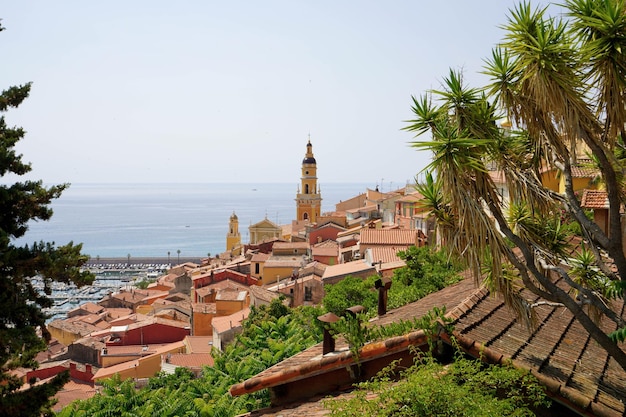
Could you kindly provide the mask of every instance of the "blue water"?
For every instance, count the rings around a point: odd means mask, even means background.
[[[239,218],[239,230],[244,244],[249,241],[248,226],[266,218],[280,225],[291,223],[296,213],[295,199],[297,191],[297,183],[266,184],[243,183],[239,184],[73,184],[52,205],[54,212],[52,219],[46,222],[34,222],[30,224],[27,234],[15,243],[22,244],[38,241],[54,242],[58,245],[83,242],[83,252],[93,257],[168,257],[168,250],[173,257],[180,250],[180,257],[204,257],[210,252],[212,256],[225,251],[229,218],[234,211]],[[364,192],[369,184],[344,184],[334,183],[321,186],[323,212],[333,211],[337,203]]]

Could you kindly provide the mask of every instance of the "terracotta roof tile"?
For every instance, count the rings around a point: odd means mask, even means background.
[[[351,274],[364,273],[376,273],[375,268],[364,260],[358,260],[356,261],[348,262],[341,264],[329,266],[325,269],[322,278],[324,280],[330,280],[334,279],[338,277],[346,276]]]
[[[210,314],[216,314],[217,310],[216,304],[214,303],[192,303],[192,306],[193,312],[199,313]]]
[[[581,204],[582,208],[595,209],[608,209],[609,205],[607,192],[602,190],[585,190],[582,197]]]
[[[219,291],[216,295],[216,301],[244,301],[248,295],[248,291],[244,290],[240,291],[233,289],[225,289]]]
[[[155,353],[158,349],[169,344],[163,344],[137,345],[113,345],[107,346],[107,355],[140,355],[144,356]]]
[[[591,159],[580,158],[571,168],[572,172],[572,176],[575,178],[590,178],[596,176],[598,173],[598,168],[594,167]]]
[[[252,256],[251,261],[254,262],[263,262],[267,260],[271,256],[270,254],[262,253],[256,253]]]
[[[187,353],[210,353],[212,349],[212,336],[186,336],[184,341],[187,346]]]
[[[302,261],[302,257],[298,255],[280,256],[282,255],[273,255],[268,259],[267,259],[264,265],[264,268],[281,268],[285,267],[290,268],[300,268]]]
[[[399,261],[403,263],[405,262],[396,254],[400,251],[408,249],[405,247],[386,246],[380,247],[376,246],[369,249],[367,249],[371,251],[371,259],[373,263],[378,263],[376,262],[382,261],[382,263],[390,263]]]
[[[270,302],[274,299],[280,297],[280,294],[276,292],[268,290],[262,287],[256,286],[251,286],[249,289],[251,295],[256,299],[266,302]]]
[[[189,354],[172,354],[169,358],[169,363],[178,366],[190,368],[200,368],[203,366],[213,366],[214,361],[210,353],[191,353]]]
[[[240,327],[242,322],[249,316],[250,312],[250,308],[245,308],[245,309],[227,316],[215,317],[213,318],[212,323],[213,328],[216,332],[221,333],[235,327]]]
[[[300,249],[306,249],[310,248],[308,242],[276,242],[273,246],[273,250],[279,250]]]
[[[599,347],[567,310],[561,307],[542,305],[537,308],[539,326],[531,332],[519,323],[514,315],[498,297],[491,296],[485,288],[475,288],[473,278],[467,278],[459,283],[373,320],[372,324],[382,325],[421,316],[434,307],[446,305],[449,317],[455,320],[455,335],[461,346],[469,353],[477,357],[482,356],[495,364],[511,359],[515,366],[531,370],[550,392],[550,396],[563,399],[580,412],[603,416],[623,416],[626,412],[626,391],[622,383],[626,378],[626,372]],[[299,380],[311,375],[327,372],[350,363],[352,357],[339,343],[334,353],[321,356],[322,346],[318,344],[264,371],[252,378],[231,387],[231,394],[238,395]],[[391,349],[420,341],[418,331],[407,335],[369,344],[364,347],[360,356],[362,360],[389,353]],[[608,332],[615,328],[611,321],[603,320],[604,330]],[[281,407],[281,411],[304,405]],[[258,411],[256,415],[279,415]],[[526,291],[524,297],[533,299],[533,295]],[[625,311],[621,304],[615,306],[618,311]],[[288,411],[284,416],[291,416]]]
[[[69,382],[64,385],[62,389],[57,392],[54,397],[58,402],[53,406],[53,411],[60,412],[65,407],[74,401],[88,399],[94,396],[98,392],[91,384],[87,383],[70,380]]]
[[[417,241],[417,230],[409,229],[372,229],[366,228],[361,231],[360,241],[361,245],[387,245],[408,246],[415,245]]]

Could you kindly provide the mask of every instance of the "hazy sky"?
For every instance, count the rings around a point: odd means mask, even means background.
[[[5,31],[0,33],[0,89],[33,81],[31,96],[19,109],[5,113],[8,124],[22,126],[28,133],[17,149],[33,164],[35,178],[50,182],[298,182],[309,133],[318,165],[318,182],[383,182],[384,189],[410,181],[428,162],[430,154],[418,152],[408,145],[413,135],[400,130],[411,117],[411,97],[438,86],[450,68],[464,68],[465,77],[474,87],[486,80],[478,73],[494,45],[502,38],[501,25],[516,2],[508,0],[384,1],[155,1],[19,1],[4,2],[0,15]]]

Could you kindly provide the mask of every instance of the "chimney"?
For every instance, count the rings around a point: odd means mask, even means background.
[[[378,291],[378,311],[377,309],[378,316],[382,316],[386,314],[387,310],[387,293],[391,285],[391,280],[387,280],[383,284],[383,280],[379,278],[375,282],[375,287]]]
[[[346,312],[352,316],[353,317],[357,317],[358,314],[363,312],[365,309],[365,307],[360,305],[356,305],[346,309]]]
[[[337,322],[340,318],[331,312],[330,312],[318,317],[318,321],[319,320],[324,323],[327,323],[327,325],[324,325],[323,342],[323,355],[335,351],[335,341],[330,333],[329,328],[329,324],[332,323]]]

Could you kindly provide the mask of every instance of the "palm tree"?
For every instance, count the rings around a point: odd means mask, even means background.
[[[413,102],[414,118],[405,129],[420,134],[430,131],[432,140],[412,142],[415,147],[433,151],[433,160],[427,169],[438,176],[435,183],[423,185],[425,191],[434,184],[441,188],[442,200],[427,194],[427,205],[439,204],[439,231],[448,248],[463,256],[478,278],[486,265],[490,272],[488,282],[492,290],[501,293],[522,319],[532,325],[532,304],[522,298],[519,289],[523,286],[549,302],[565,306],[597,342],[626,370],[626,354],[615,342],[626,337],[626,331],[612,333],[613,339],[602,330],[594,319],[598,311],[613,321],[619,330],[626,327],[621,315],[610,309],[603,296],[610,293],[623,295],[626,287],[626,262],[622,242],[620,207],[626,200],[621,166],[614,151],[624,147],[622,137],[626,119],[625,93],[626,87],[626,6],[624,0],[565,0],[569,22],[548,17],[545,9],[534,9],[525,1],[510,12],[504,41],[487,62],[485,72],[493,81],[485,90],[467,89],[459,72],[451,71],[441,91],[432,91]],[[575,193],[572,171],[580,141],[590,150],[600,167],[609,202],[609,229],[606,233],[587,217]],[[561,265],[573,262],[565,255],[566,239],[558,217],[562,210],[578,222],[598,270],[606,277],[605,284],[579,279]],[[559,194],[543,186],[539,173],[545,167],[557,168],[565,180],[565,194]],[[493,165],[500,171],[509,189],[510,204],[502,199],[488,171]],[[507,134],[498,127],[499,115],[494,104],[520,129]],[[601,256],[601,251],[609,255],[617,268],[616,274]],[[550,276],[559,276],[568,288],[556,286]],[[520,279],[510,280],[509,265],[514,267]],[[608,290],[603,295],[599,288]]]
[[[177,263],[180,264],[180,256],[181,250],[179,249],[178,248],[177,253],[178,256]]]

